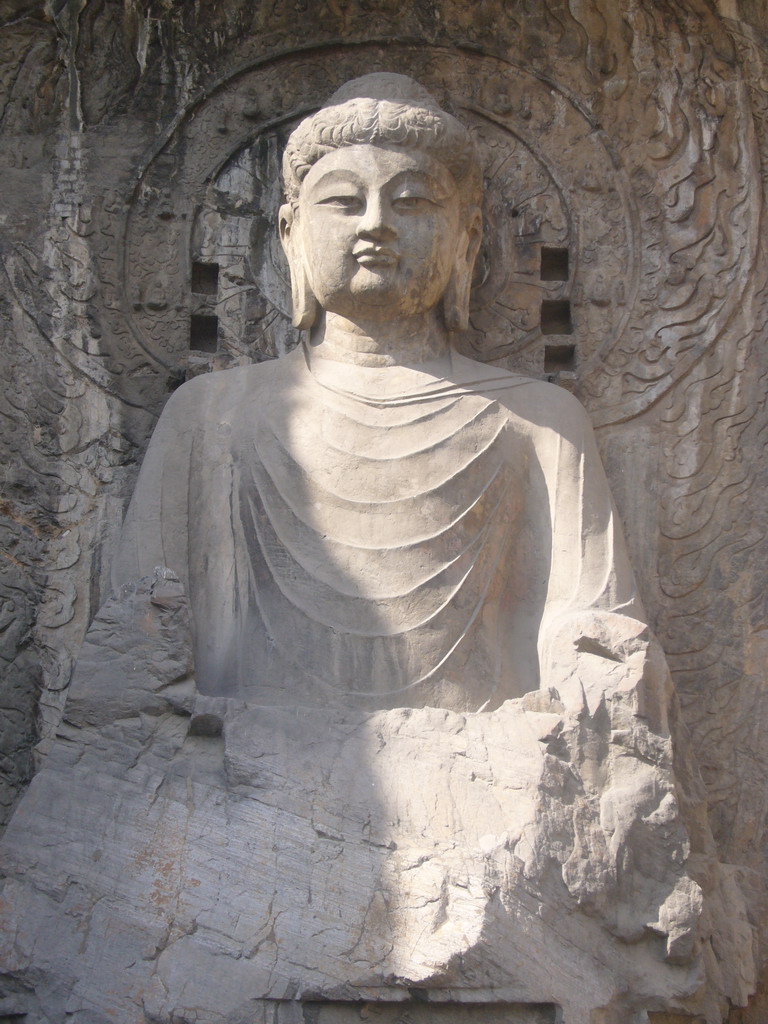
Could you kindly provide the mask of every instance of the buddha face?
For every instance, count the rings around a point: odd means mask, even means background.
[[[457,262],[468,262],[469,231],[462,224],[462,211],[456,183],[446,167],[422,151],[366,144],[344,147],[326,155],[313,165],[303,182],[296,211],[285,205],[281,211],[281,234],[292,263],[300,259],[310,289],[323,309],[354,320],[393,320],[426,312],[436,306],[448,285]]]

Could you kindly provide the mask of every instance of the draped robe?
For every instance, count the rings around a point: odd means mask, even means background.
[[[152,437],[123,531],[112,577],[116,586],[164,564],[177,572],[188,590],[194,619],[196,673],[200,691],[267,704],[369,707],[434,706],[463,711],[491,709],[540,685],[547,639],[565,617],[587,611],[643,616],[586,412],[573,397],[557,387],[499,370],[453,354],[447,378],[404,367],[364,367],[313,357],[300,348],[284,359],[195,378],[172,395]]]

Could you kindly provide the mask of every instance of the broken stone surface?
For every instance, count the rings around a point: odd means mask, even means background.
[[[699,1007],[714,1022],[718,1010],[701,988],[709,941],[702,929],[708,895],[687,873],[689,842],[678,811],[668,731],[647,691],[656,672],[654,643],[629,620],[614,623],[611,638],[575,628],[576,675],[588,682],[590,659],[608,660],[625,681],[600,695],[577,694],[574,680],[506,702],[496,711],[469,715],[430,707],[375,711],[261,706],[199,694],[192,673],[188,604],[173,573],[160,569],[107,602],[90,629],[58,739],[10,825],[3,844],[2,960],[6,984],[16,991],[3,1008],[44,1024],[70,1019],[91,1022],[240,1022],[263,1019],[269,1005],[283,1016],[320,1002],[325,1019],[342,1022],[368,1002],[386,1019],[390,1003],[437,1002],[444,1016],[453,1004],[493,1004],[506,1021],[639,1022],[647,1009]]]

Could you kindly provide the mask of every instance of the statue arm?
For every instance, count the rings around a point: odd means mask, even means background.
[[[119,540],[112,566],[112,584],[114,589],[127,582],[151,574],[155,566],[168,566],[187,584],[187,550],[190,467],[195,423],[199,420],[194,407],[194,388],[186,385],[171,396],[157,424],[146,453]]]
[[[650,635],[627,554],[624,538],[587,414],[577,401],[566,393],[556,396],[550,427],[538,432],[536,447],[547,490],[551,528],[551,561],[545,606],[539,630],[538,649],[542,687],[557,689],[565,703],[580,706],[585,702],[593,713],[605,693],[637,688],[643,678],[657,677],[658,684],[647,691],[643,704],[657,704],[652,717],[663,720],[662,704],[651,698],[651,692],[667,690],[668,674],[659,646]]]
[[[560,402],[556,403],[556,429],[547,431],[539,456],[547,486],[552,532],[552,555],[545,617],[552,618],[587,609],[617,612],[643,619],[644,614],[627,554],[623,533],[610,492],[590,422],[584,408],[568,393],[562,393]]]

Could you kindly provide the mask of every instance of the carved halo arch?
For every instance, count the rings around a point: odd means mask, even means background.
[[[485,172],[486,232],[473,291],[471,327],[459,345],[476,358],[537,375],[549,375],[580,392],[598,425],[628,419],[650,406],[687,372],[739,309],[757,239],[739,183],[750,172],[737,161],[730,248],[720,262],[731,267],[730,284],[701,299],[705,289],[655,255],[666,243],[675,258],[684,248],[659,211],[659,196],[638,167],[626,168],[609,136],[576,96],[556,83],[510,61],[475,52],[409,44],[368,44],[299,50],[242,67],[215,84],[182,112],[142,167],[126,214],[121,263],[127,314],[136,340],[152,359],[181,374],[281,355],[297,341],[289,322],[287,271],[274,227],[280,198],[280,154],[289,131],[344,81],[372,70],[393,70],[413,76],[468,125],[478,145]],[[750,140],[739,137],[742,158]]]

